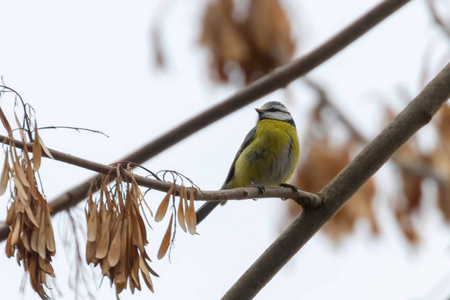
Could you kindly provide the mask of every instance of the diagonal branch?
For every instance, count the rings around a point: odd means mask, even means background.
[[[222,299],[252,299],[282,267],[290,260],[327,221],[331,219],[344,204],[389,158],[402,145],[421,128],[431,121],[432,117],[450,97],[450,62],[393,121],[353,159],[351,163],[334,178],[319,194],[325,200],[325,205],[312,209],[305,209],[277,239],[255,262],[229,290]]]
[[[196,132],[252,102],[285,86],[312,70],[338,53],[396,11],[411,0],[385,0],[370,11],[315,49],[301,57],[290,62],[249,85],[225,100],[182,124],[153,141],[148,143],[119,161],[132,161],[138,165],[153,157]],[[65,208],[69,208],[81,202],[85,197],[91,182],[96,177],[92,177],[74,187],[53,199],[50,204],[55,212]],[[1,227],[0,231],[5,230]]]

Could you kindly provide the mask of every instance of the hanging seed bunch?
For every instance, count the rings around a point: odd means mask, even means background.
[[[168,174],[173,175],[173,182],[165,196],[161,202],[155,215],[155,221],[158,222],[162,221],[167,213],[170,201],[171,203],[171,215],[167,229],[160,246],[157,257],[161,259],[165,256],[168,250],[173,243],[176,232],[176,219],[184,232],[188,232],[193,235],[196,234],[196,226],[197,222],[194,204],[194,196],[196,190],[192,181],[179,173],[174,171],[160,171],[164,173],[163,178]],[[188,195],[188,191],[183,182],[178,192],[176,189],[176,178],[186,179],[193,185],[189,189],[189,198]],[[179,197],[178,205],[176,205],[176,197],[177,193]]]
[[[148,244],[145,225],[141,214],[145,215],[143,209],[141,213],[142,204],[146,205],[145,200],[131,172],[117,166],[115,184],[111,187],[107,186],[110,180],[109,175],[102,175],[92,182],[88,195],[88,199],[86,211],[87,229],[86,261],[95,265],[100,265],[103,275],[110,278],[111,284],[115,285],[117,295],[125,289],[128,283],[132,293],[137,289],[141,291],[141,285],[139,277],[139,271],[145,283],[150,290],[154,292],[153,285],[150,274],[158,276],[147,263],[151,261],[144,247]],[[96,197],[92,194],[97,183],[100,183],[100,191]],[[126,181],[121,174],[126,175]]]
[[[50,214],[52,210],[39,190],[35,174],[39,170],[43,149],[48,157],[52,157],[39,136],[36,120],[33,127],[26,108],[33,109],[29,106],[23,105],[25,113],[22,124],[15,113],[15,117],[18,128],[13,132],[19,132],[22,143],[33,142],[32,153],[25,147],[21,150],[16,148],[15,143],[11,140],[5,150],[5,158],[0,183],[0,194],[4,194],[10,185],[10,202],[6,222],[10,229],[10,233],[7,239],[5,252],[8,257],[15,256],[19,265],[23,265],[24,269],[29,275],[32,288],[37,292],[42,299],[49,299],[44,289],[45,285],[48,289],[46,275],[55,276],[51,263],[52,258],[55,254],[55,243]],[[14,138],[12,129],[2,109],[0,107],[0,116],[3,126],[8,133],[8,138]]]
[[[237,18],[235,14],[240,12],[234,7],[237,1],[229,0],[210,1],[203,14],[203,22],[200,44],[206,48],[210,54],[210,68],[215,79],[221,82],[232,82],[235,76],[230,76],[237,71],[244,75],[245,84],[248,84],[289,61],[294,54],[296,43],[292,37],[291,24],[286,12],[279,0],[252,0],[240,1],[248,5],[248,12],[244,18]]]

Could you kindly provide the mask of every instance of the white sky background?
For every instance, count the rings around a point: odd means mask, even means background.
[[[168,67],[162,71],[152,68],[149,29],[158,1],[79,1],[68,4],[57,1],[10,1],[0,0],[0,72],[7,84],[14,88],[36,109],[39,126],[64,125],[101,130],[111,137],[60,129],[41,131],[46,146],[91,160],[109,164],[192,116],[231,95],[238,88],[214,85],[208,78],[206,53],[197,44],[205,1],[174,1],[162,31]],[[400,237],[386,203],[382,201],[378,210],[382,231],[381,237],[375,240],[369,237],[369,224],[360,223],[355,233],[336,249],[323,234],[316,235],[258,295],[256,299],[441,299],[450,294],[450,267],[449,234],[431,202],[419,217],[424,242],[414,250]],[[179,231],[170,264],[167,258],[157,262],[156,255],[167,223],[154,225],[155,230],[149,232],[148,252],[160,277],[154,280],[155,295],[145,289],[132,295],[128,289],[121,294],[121,299],[219,299],[279,234],[284,210],[279,200],[248,201],[230,203],[220,208],[198,228],[199,236],[190,236]],[[427,42],[438,37],[422,1],[413,1],[364,37],[310,74],[327,85],[339,103],[368,137],[378,133],[381,120],[375,99],[378,93],[394,99],[397,84],[404,84],[414,96],[418,92],[419,66]],[[283,100],[285,93],[277,91],[185,140],[144,164],[151,170],[174,169],[188,176],[203,189],[216,189],[221,186],[237,148],[257,118],[253,109],[270,100]],[[321,0],[317,1],[286,1],[297,34],[301,36],[299,55],[313,48],[372,7],[379,1],[348,0],[342,1]],[[94,173],[66,164],[45,160],[40,168],[49,200]],[[0,254],[0,288],[5,299],[20,299],[19,288],[23,273],[14,260]],[[300,136],[306,121],[311,96],[297,82],[290,86],[292,100],[288,104],[296,119]],[[67,283],[70,270],[65,258],[63,248],[59,246],[54,262],[58,285],[64,293],[59,299],[74,299]],[[385,195],[392,194],[394,181],[385,167],[377,175],[378,182],[385,185]],[[114,292],[106,279],[97,294],[99,299],[114,299]],[[164,194],[153,192],[147,200],[155,210]],[[65,218],[56,217],[54,225],[58,241]],[[39,299],[27,282],[24,298]],[[2,196],[0,208],[0,219],[4,221],[7,197]]]

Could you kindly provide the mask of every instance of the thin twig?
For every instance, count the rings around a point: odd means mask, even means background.
[[[327,221],[331,219],[346,202],[407,140],[421,128],[430,122],[432,118],[439,109],[450,97],[450,62],[391,123],[374,139],[324,188],[318,193],[325,200],[325,204],[315,209],[305,209],[277,239],[254,263],[230,289],[222,299],[252,299],[272,278],[310,239]]]
[[[60,126],[51,126],[41,127],[37,128],[40,130],[51,129],[68,129],[75,130],[78,132],[85,131],[93,133],[100,134],[108,138],[109,138],[109,136],[101,131],[87,128],[77,127],[68,126],[64,126],[58,125]]]

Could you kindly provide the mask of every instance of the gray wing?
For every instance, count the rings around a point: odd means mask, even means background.
[[[235,173],[235,164],[237,160],[246,147],[253,141],[257,129],[257,125],[255,127],[251,129],[249,133],[246,136],[237,153],[233,161],[229,171],[226,179],[221,189],[223,189],[229,184],[233,177]]]

